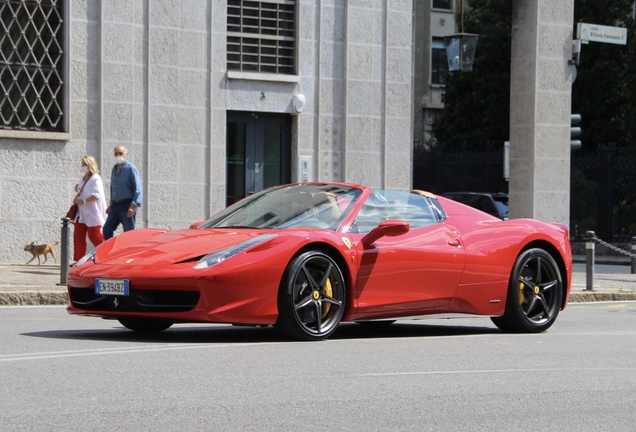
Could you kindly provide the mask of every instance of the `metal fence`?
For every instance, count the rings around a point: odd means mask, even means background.
[[[413,183],[415,188],[429,191],[438,194],[455,191],[490,192],[508,192],[508,185],[503,176],[503,151],[491,151],[492,146],[487,146],[486,151],[479,153],[463,151],[459,152],[447,152],[439,145],[429,152],[424,149],[415,149],[413,163]]]
[[[574,151],[571,161],[571,179],[570,224],[572,240],[579,241],[583,239],[586,231],[595,231],[598,237],[614,243],[629,242],[636,233],[636,155],[618,151],[611,146],[600,146],[596,154],[580,156]],[[419,149],[414,150],[413,173],[413,183],[415,188],[426,190],[439,194],[452,191],[497,192],[508,193],[508,184],[503,177],[503,151],[491,151],[492,146],[488,146],[485,152],[476,153],[464,151],[450,153],[439,146],[430,151]]]
[[[617,150],[611,146],[599,146],[596,155],[581,156],[573,155],[571,169],[571,229],[574,235],[581,237],[587,231],[595,231],[599,238],[612,242],[629,242],[632,236],[636,235],[636,155]]]

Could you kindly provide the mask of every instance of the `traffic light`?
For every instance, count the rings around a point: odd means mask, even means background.
[[[581,127],[574,127],[574,125],[580,124],[582,119],[580,114],[571,114],[571,150],[577,150],[581,148],[582,144],[580,140],[573,139],[580,136],[582,132]]]

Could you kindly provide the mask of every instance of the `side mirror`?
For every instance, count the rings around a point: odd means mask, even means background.
[[[365,236],[360,240],[365,248],[369,248],[374,242],[383,237],[388,236],[398,236],[407,233],[410,229],[410,224],[407,222],[399,220],[387,220],[382,222]]]
[[[206,221],[197,221],[199,222],[195,222],[190,225],[189,228],[190,229],[198,228],[201,224],[204,224],[202,223]]]

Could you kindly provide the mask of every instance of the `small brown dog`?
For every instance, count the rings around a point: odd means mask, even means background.
[[[26,263],[27,264],[31,263],[36,257],[38,260],[38,265],[40,265],[40,256],[44,256],[44,264],[47,261],[49,252],[53,257],[56,264],[57,262],[56,255],[54,249],[55,246],[61,242],[57,241],[54,243],[45,243],[37,246],[34,242],[25,244],[24,250],[30,252],[33,256],[31,260]]]

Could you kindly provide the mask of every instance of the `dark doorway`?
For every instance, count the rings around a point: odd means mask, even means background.
[[[227,121],[227,139],[226,160],[227,186],[226,205],[231,205],[246,196],[271,186],[287,183],[291,182],[291,116],[287,114],[228,112]]]

